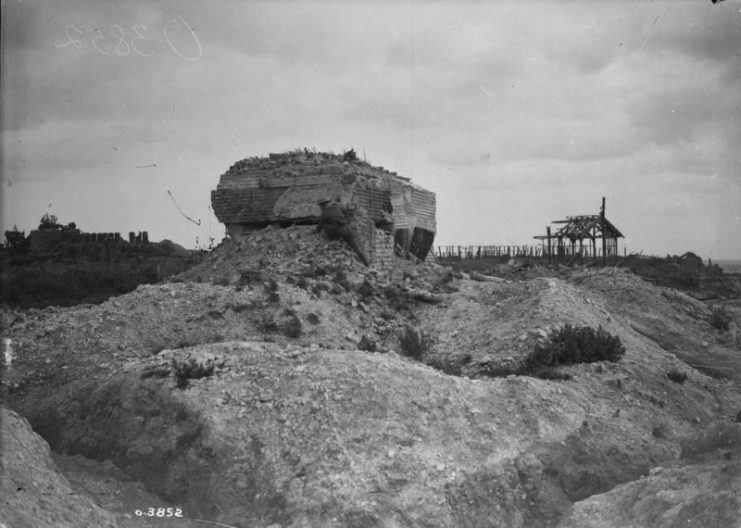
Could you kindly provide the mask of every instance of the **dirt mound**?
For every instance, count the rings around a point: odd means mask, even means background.
[[[300,276],[311,277],[323,274],[323,271],[332,272],[342,269],[347,274],[365,273],[369,271],[359,258],[345,242],[340,240],[330,240],[316,230],[316,226],[293,226],[286,228],[270,226],[240,239],[226,239],[197,266],[180,274],[179,278],[184,280],[222,284],[237,285],[244,281],[277,276]]]
[[[58,452],[112,465],[170,506],[182,508],[189,523],[204,519],[236,526],[277,527],[330,526],[554,526],[573,504],[649,474],[652,467],[670,465],[682,451],[682,441],[715,420],[731,420],[741,407],[738,389],[731,380],[711,378],[679,359],[711,349],[735,350],[706,322],[707,307],[683,294],[654,286],[621,269],[585,270],[563,277],[509,280],[398,259],[390,269],[366,268],[343,242],[328,241],[311,227],[296,226],[284,229],[268,228],[238,242],[227,242],[174,282],[145,286],[101,305],[2,313],[16,358],[4,381],[9,401]],[[568,324],[603,328],[620,339],[626,350],[620,361],[562,366],[570,380],[556,381],[515,375],[517,367],[553,329]],[[64,459],[81,476],[89,465]],[[107,502],[116,512],[125,506]]]
[[[0,408],[0,470],[2,474],[0,481],[0,526],[10,528],[56,528],[86,526],[113,528],[118,526],[113,515],[101,509],[85,496],[76,494],[67,480],[58,470],[51,457],[49,446],[38,434],[34,433],[27,421],[8,409]]]
[[[621,318],[636,332],[653,342],[691,366],[713,377],[732,379],[741,384],[737,360],[741,345],[730,333],[713,328],[710,323],[711,307],[680,291],[647,283],[637,276],[626,271],[613,268],[575,272],[571,281],[577,286],[585,289],[592,295],[600,295],[604,300],[604,307],[609,313]]]
[[[399,330],[417,321],[413,311],[416,305],[439,301],[447,286],[444,280],[453,280],[446,269],[433,264],[415,265],[400,258],[392,269],[382,271],[366,268],[343,242],[325,240],[310,227],[299,226],[285,229],[268,228],[241,242],[228,242],[207,257],[207,261],[183,274],[175,282],[140,286],[129,294],[113,298],[98,306],[83,305],[67,309],[51,308],[23,312],[8,310],[3,312],[7,336],[12,339],[18,366],[8,377],[11,392],[44,383],[50,390],[81,375],[110,371],[117,362],[138,360],[163,350],[229,340],[257,340],[323,347],[362,347],[379,351],[399,350]]]
[[[668,467],[657,467],[645,478],[619,486],[610,491],[575,504],[573,512],[558,525],[567,528],[647,526],[663,528],[679,526],[703,526],[722,528],[730,528],[739,526],[738,513],[741,509],[739,497],[741,493],[741,424],[717,423],[695,438],[684,443],[688,460],[676,461]]]
[[[622,481],[637,477],[673,450],[667,440],[646,440],[650,433],[634,424],[648,424],[655,410],[627,395],[616,398],[613,388],[595,375],[578,385],[566,385],[529,378],[503,378],[485,383],[447,375],[397,356],[342,350],[322,350],[243,342],[167,351],[107,380],[73,382],[60,396],[25,399],[22,409],[57,450],[96,459],[108,458],[168,502],[182,506],[187,518],[201,516],[238,526],[301,525],[345,526],[349,525],[458,526],[486,521],[489,526],[528,526],[554,519],[570,504],[569,495],[588,495],[595,485],[607,490],[617,476],[611,475],[581,491],[576,487],[584,471],[599,473],[620,453]],[[178,390],[168,373],[170,363],[192,360],[215,365],[214,374],[190,381],[186,389]],[[671,418],[671,437],[688,429],[688,423],[677,416]],[[587,445],[599,443],[603,449],[590,458],[592,466],[585,466]],[[612,400],[623,408],[625,420],[613,420]],[[636,444],[626,452],[625,443]]]

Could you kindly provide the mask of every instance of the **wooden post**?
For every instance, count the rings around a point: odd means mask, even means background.
[[[605,209],[605,201],[606,203],[605,197],[602,197],[602,204],[600,212],[601,224],[602,243],[603,263],[607,263],[606,244],[606,239],[604,231]]]
[[[548,256],[548,262],[550,266],[552,263],[552,250],[551,231],[551,227],[547,226],[547,234]]]

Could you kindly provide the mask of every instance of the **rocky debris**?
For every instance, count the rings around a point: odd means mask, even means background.
[[[364,265],[368,266],[375,251],[375,225],[365,209],[354,204],[342,204],[338,202],[321,202],[322,211],[317,229],[323,233],[331,239],[345,241],[356,253]]]
[[[561,276],[492,280],[487,274],[463,273],[434,264],[416,264],[398,258],[388,270],[368,269],[343,242],[327,240],[310,225],[267,229],[223,245],[174,282],[145,286],[100,305],[0,313],[15,357],[4,381],[10,406],[25,415],[56,451],[114,464],[168,504],[181,505],[190,519],[204,518],[236,526],[276,527],[331,526],[552,526],[577,503],[648,474],[653,467],[670,465],[681,451],[682,441],[717,419],[731,420],[741,407],[737,386],[727,379],[713,379],[690,365],[713,351],[735,352],[707,322],[707,306],[673,290],[656,287],[623,270],[580,269]],[[564,377],[546,380],[516,375],[524,359],[557,328],[567,324],[602,328],[620,338],[627,350],[621,361],[562,366]],[[670,380],[672,370],[687,373],[682,384]]]
[[[673,462],[667,467],[655,467],[644,478],[618,486],[612,490],[576,503],[572,511],[558,526],[565,528],[621,528],[627,526],[649,526],[663,528],[682,526],[696,526],[724,528],[734,528],[739,526],[739,513],[741,505],[741,428],[738,424],[717,423],[696,438],[684,442],[683,460]]]
[[[104,528],[114,528],[118,526],[114,516],[100,508],[89,498],[74,491],[67,480],[58,470],[50,455],[49,444],[33,431],[26,420],[11,410],[0,408],[0,489],[0,526],[10,528],[59,528],[83,526],[94,526]]]
[[[568,509],[570,497],[581,498],[594,486],[598,492],[609,488],[617,479],[628,480],[639,476],[672,451],[668,441],[648,441],[641,427],[655,416],[655,407],[632,397],[615,398],[614,391],[591,374],[579,385],[561,385],[531,378],[503,378],[487,383],[450,376],[392,354],[370,354],[359,351],[314,349],[255,342],[233,342],[165,352],[143,362],[142,370],[132,370],[95,383],[81,379],[53,397],[25,398],[21,409],[60,452],[99,459],[105,457],[167,501],[180,505],[188,518],[206,518],[235,526],[302,525],[347,526],[357,515],[374,524],[454,526],[485,522],[490,526],[539,526]],[[193,380],[185,389],[176,389],[173,378],[141,378],[141,372],[175,360],[218,365],[212,376]],[[669,418],[672,439],[693,425],[676,416]],[[623,409],[624,420],[611,418],[616,404]],[[583,471],[604,477],[585,483]]]
[[[476,271],[471,271],[469,275],[471,279],[476,281],[483,282],[503,282],[504,280],[502,278],[483,274]]]

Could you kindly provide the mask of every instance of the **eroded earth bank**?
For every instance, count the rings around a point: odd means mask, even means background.
[[[463,274],[439,265],[398,261],[390,272],[368,269],[340,242],[325,241],[311,226],[261,230],[244,241],[223,243],[204,263],[169,282],[145,286],[99,305],[3,312],[3,335],[11,339],[13,362],[3,373],[1,524],[9,527],[116,526],[353,527],[511,527],[738,526],[741,512],[741,432],[738,358],[741,352],[731,332],[712,328],[710,307],[675,290],[651,285],[627,271],[613,268],[579,270],[526,279]],[[600,328],[620,338],[626,353],[618,360],[560,365],[541,378],[522,370],[533,350],[564,324]],[[739,322],[739,310],[727,308]]]

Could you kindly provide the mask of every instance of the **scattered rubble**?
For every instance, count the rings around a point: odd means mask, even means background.
[[[685,466],[705,479],[717,471],[735,471],[734,463],[706,452],[707,464],[679,458],[688,439],[715,422],[733,422],[741,408],[737,374],[695,366],[740,356],[739,345],[709,323],[710,307],[680,292],[648,283],[626,270],[588,268],[535,278],[459,272],[439,265],[395,258],[387,268],[366,267],[342,241],[330,241],[311,226],[270,227],[222,244],[200,264],[166,283],[147,285],[98,305],[2,312],[4,336],[10,339],[15,359],[2,378],[6,404],[25,417],[58,454],[59,466],[81,484],[98,481],[101,464],[111,464],[126,502],[98,499],[126,527],[141,486],[168,507],[181,507],[186,523],[202,519],[238,527],[373,526],[428,527],[486,526],[555,527],[564,517],[583,527],[592,516],[619,527],[627,508],[619,508],[620,490],[640,489],[646,505],[679,482]],[[531,352],[564,324],[602,328],[621,339],[626,353],[618,360],[557,366],[563,378],[541,379],[516,374]],[[708,493],[723,502],[722,489],[708,486]],[[683,373],[681,382],[671,379],[669,372]],[[605,513],[595,517],[598,503]]]
[[[720,422],[713,425],[705,432],[685,442],[682,457],[666,466],[653,468],[644,478],[618,486],[612,490],[576,503],[573,510],[558,526],[564,528],[621,528],[627,526],[647,526],[665,528],[680,526],[727,527],[738,526],[738,513],[741,508],[739,497],[741,489],[741,426]]]
[[[0,408],[0,469],[2,473],[0,480],[0,526],[10,528],[52,528],[82,526],[94,526],[102,528],[114,528],[118,526],[113,515],[99,507],[86,495],[75,493],[67,480],[57,469],[50,455],[49,444],[33,431],[26,420],[11,410]]]

